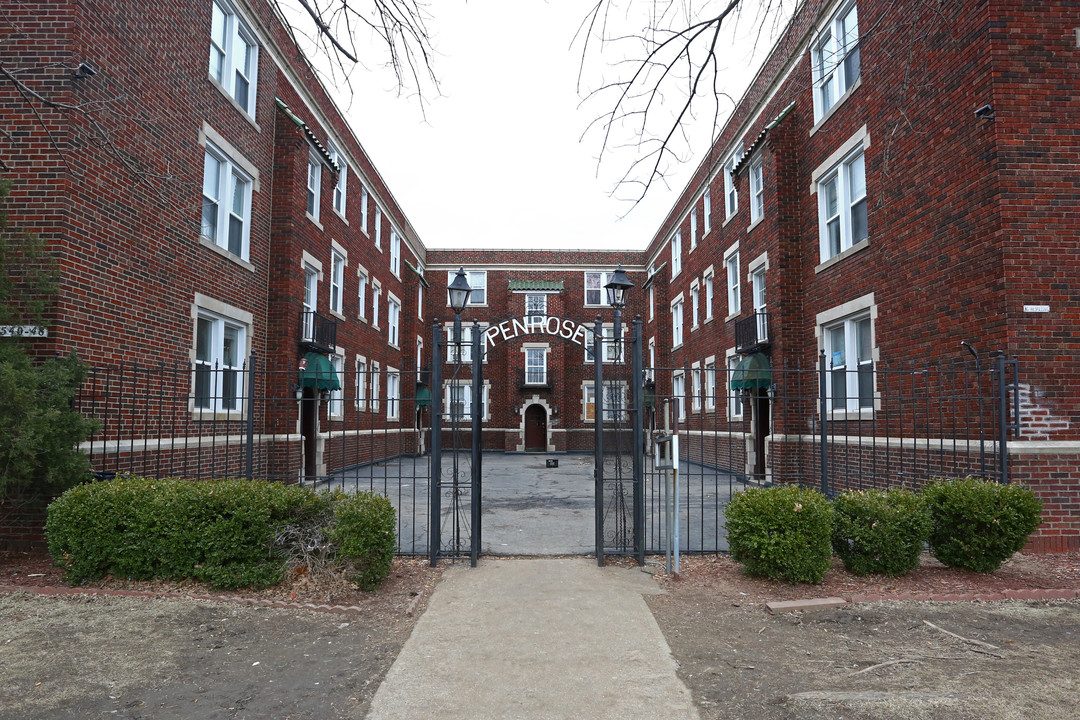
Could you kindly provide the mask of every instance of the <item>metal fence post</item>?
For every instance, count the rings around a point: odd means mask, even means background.
[[[999,435],[998,442],[999,464],[1000,470],[999,483],[1009,484],[1008,454],[1007,450],[1008,434],[1008,399],[1006,383],[1006,359],[1003,351],[998,351],[994,358],[997,381],[998,423]]]
[[[633,450],[633,493],[634,515],[633,542],[635,555],[640,566],[645,564],[645,555],[644,529],[645,521],[644,492],[643,425],[643,376],[641,339],[642,320],[639,314],[632,322],[632,390],[633,422],[632,436]]]
[[[598,565],[602,567],[604,563],[603,501],[604,468],[603,447],[603,379],[602,368],[603,346],[602,342],[603,330],[601,317],[597,315],[594,324],[593,351],[594,375],[594,454],[595,506],[595,540]]]
[[[432,366],[432,452],[430,465],[429,490],[430,515],[429,520],[429,560],[432,567],[436,567],[441,543],[441,511],[442,415],[443,410],[442,395],[442,346],[443,336],[441,324],[438,320],[433,320]]]
[[[247,443],[245,463],[246,465],[246,479],[249,481],[253,479],[253,447],[254,425],[254,404],[255,390],[254,386],[256,358],[256,354],[252,353],[249,360],[248,367],[247,418]]]
[[[820,485],[822,494],[828,494],[828,421],[827,417],[828,409],[827,378],[826,357],[823,349],[819,357],[819,373],[820,417]]]
[[[471,503],[471,567],[477,567],[481,546],[481,499],[482,443],[483,391],[482,358],[482,335],[478,321],[474,319],[472,334],[472,404],[471,483],[470,497]]]

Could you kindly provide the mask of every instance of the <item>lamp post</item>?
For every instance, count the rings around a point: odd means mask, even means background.
[[[458,358],[460,362],[461,322],[461,315],[468,302],[472,289],[467,282],[467,275],[461,266],[453,280],[447,288],[449,303],[454,313],[454,320],[453,341],[458,349]]]
[[[634,284],[629,281],[620,263],[608,283],[604,286],[607,292],[608,304],[614,308],[614,326],[613,331],[616,350],[616,359],[622,359],[621,319],[622,308],[625,307],[627,294]]]

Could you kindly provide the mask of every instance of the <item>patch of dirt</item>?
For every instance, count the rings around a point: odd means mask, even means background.
[[[763,605],[769,601],[872,594],[978,594],[1027,589],[1080,589],[1080,555],[1017,555],[992,576],[950,569],[926,556],[919,570],[903,578],[861,577],[848,574],[837,560],[821,585],[790,585],[744,576],[740,565],[726,556],[687,558],[678,580],[659,571],[657,580],[667,593],[646,598],[678,662],[680,675],[691,690],[705,720],[752,717],[767,720],[810,720],[824,717],[851,720],[908,719],[945,720],[1033,720],[1069,717],[1080,703],[1080,685],[1074,672],[1080,661],[1080,601],[877,602],[819,611],[771,615]]]
[[[374,592],[363,592],[342,576],[297,572],[276,588],[222,592],[194,582],[138,582],[111,578],[79,587],[79,594],[43,595],[16,589],[66,587],[48,555],[0,552],[0,584],[17,588],[0,596],[0,718],[75,718],[109,716],[124,718],[363,718],[377,687],[409,635],[442,573],[420,559],[396,558],[392,572]],[[302,608],[301,604],[353,606],[358,609],[341,614]],[[92,594],[101,590],[139,592],[138,596]],[[250,601],[288,603],[290,607],[251,606]]]

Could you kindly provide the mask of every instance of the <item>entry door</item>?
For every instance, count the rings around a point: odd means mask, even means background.
[[[546,410],[541,404],[532,404],[525,410],[525,451],[530,452],[547,452],[547,415]]]
[[[314,480],[318,471],[317,461],[319,397],[317,391],[309,387],[304,389],[301,404],[301,432],[303,440],[304,475],[308,481]]]

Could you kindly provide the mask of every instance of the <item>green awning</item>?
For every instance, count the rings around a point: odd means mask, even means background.
[[[771,384],[771,370],[768,357],[761,353],[755,353],[741,359],[737,364],[732,374],[731,386],[732,390],[767,389]]]
[[[422,383],[417,383],[416,388],[416,407],[431,407],[432,397],[431,389]]]
[[[300,370],[300,383],[302,387],[310,387],[320,391],[339,390],[341,386],[339,379],[328,357],[319,353],[309,352],[304,357],[307,363],[306,369]]]
[[[512,292],[526,292],[530,291],[543,292],[558,292],[564,290],[564,285],[563,281],[542,280],[508,280],[508,289]]]

